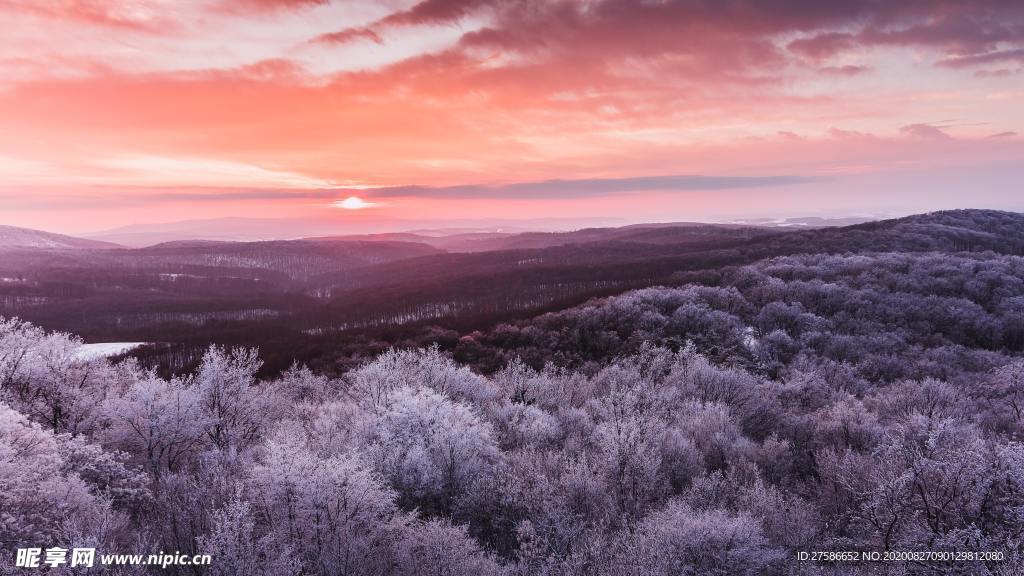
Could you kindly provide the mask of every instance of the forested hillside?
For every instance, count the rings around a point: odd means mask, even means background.
[[[77,333],[90,342],[118,341],[155,343],[135,354],[164,375],[194,371],[209,343],[259,348],[265,364],[262,375],[280,374],[295,358],[337,375],[393,345],[417,347],[435,341],[451,351],[461,336],[583,304],[592,298],[609,296],[640,288],[694,284],[721,286],[724,272],[772,257],[810,253],[831,254],[890,252],[987,252],[1011,255],[1024,254],[1024,216],[1006,212],[969,210],[949,211],[845,227],[798,230],[721,225],[671,224],[473,238],[460,233],[428,244],[396,240],[416,240],[418,235],[389,235],[279,242],[180,242],[133,250],[13,250],[0,253],[0,315],[21,317],[45,327]],[[540,241],[542,248],[480,250],[484,246],[533,245]],[[457,252],[443,252],[442,244]]]
[[[471,335],[461,340],[455,353],[467,360],[492,356],[501,364],[518,355],[537,367],[549,361],[572,369],[607,362],[650,343],[677,348],[690,341],[717,361],[774,376],[789,366],[847,365],[864,382],[888,381],[907,376],[955,377],[962,372],[983,371],[1024,350],[1024,259],[993,254],[867,253],[854,255],[804,255],[777,258],[703,277],[706,284],[639,290],[518,323],[501,325],[488,332]]]
[[[881,568],[903,574],[1018,574],[1024,566],[1024,258],[1018,255],[1018,215],[980,212],[943,214],[835,230],[794,233],[820,239],[800,253],[795,239],[785,255],[713,269],[670,271],[676,285],[639,289],[526,319],[465,332],[429,326],[390,349],[338,374],[297,365],[277,376],[260,379],[261,359],[256,349],[210,346],[194,371],[166,378],[130,359],[119,362],[78,356],[79,339],[9,318],[0,325],[0,541],[4,547],[31,542],[146,553],[161,549],[213,554],[213,574],[255,575],[417,574],[476,575],[878,574],[879,564],[797,561],[799,551],[840,550],[979,552],[981,560],[891,561]],[[760,240],[778,249],[790,235],[771,236]]]

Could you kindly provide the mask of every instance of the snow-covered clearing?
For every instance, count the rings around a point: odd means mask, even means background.
[[[74,355],[75,359],[82,360],[91,360],[119,355],[127,352],[147,344],[146,342],[110,342],[106,343],[99,343],[85,344],[75,350]]]

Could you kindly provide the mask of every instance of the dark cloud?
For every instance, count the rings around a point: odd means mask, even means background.
[[[913,138],[930,140],[951,139],[949,135],[936,126],[928,124],[912,124],[900,127],[900,132],[905,135]]]
[[[767,187],[810,182],[816,179],[797,176],[753,176],[747,177],[727,176],[670,175],[624,178],[555,180],[515,183],[495,186],[475,185],[465,185],[441,187],[415,186],[402,186],[364,190],[351,190],[347,192],[373,198],[406,197],[445,198],[492,198],[513,199],[578,198],[647,191],[700,191]]]
[[[381,20],[381,25],[407,25],[444,24],[456,21],[495,2],[487,0],[425,0],[416,4],[410,9],[394,13]]]
[[[1000,69],[984,69],[975,71],[973,75],[980,78],[1006,78],[1021,73],[1022,69],[1021,68],[1013,69],[1002,68]]]
[[[828,66],[819,68],[818,71],[824,74],[836,76],[854,76],[864,74],[870,70],[868,67],[855,65],[846,65],[844,66]]]
[[[304,9],[314,6],[327,4],[330,0],[223,0],[222,7],[230,11],[246,11],[251,9],[262,10],[297,9]]]
[[[381,35],[386,28],[434,24],[447,24],[455,22],[488,5],[488,0],[425,0],[416,4],[410,9],[393,13],[368,26],[344,28],[336,32],[323,34],[314,39],[314,42],[343,44],[368,39],[378,43],[382,42]]]
[[[848,50],[857,45],[855,37],[848,33],[828,32],[792,41],[786,46],[789,51],[813,60],[824,60],[840,52]]]
[[[739,1],[669,0],[641,3],[635,0],[596,0],[588,2],[568,2],[560,0],[423,0],[408,10],[398,11],[365,28],[347,29],[319,38],[324,41],[345,42],[379,38],[384,30],[410,26],[455,24],[471,15],[486,15],[490,25],[464,34],[459,50],[503,50],[531,57],[530,62],[556,62],[609,67],[618,62],[641,58],[687,64],[687,68],[675,73],[730,71],[734,79],[784,66],[792,56],[820,63],[840,53],[876,46],[920,46],[935,50],[937,60],[944,66],[971,66],[1020,58],[1024,47],[1024,2],[1013,0],[906,0],[890,2],[847,0],[820,2],[788,0]],[[797,36],[781,50],[778,39]],[[856,73],[854,69],[837,68],[840,73]]]
[[[383,43],[383,39],[378,32],[371,28],[367,27],[356,27],[345,29],[335,32],[323,34],[313,39],[313,43],[345,44],[361,40],[369,40],[379,44]]]

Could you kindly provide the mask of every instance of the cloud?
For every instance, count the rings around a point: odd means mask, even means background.
[[[1015,69],[1000,68],[1002,69],[984,69],[975,71],[973,75],[978,78],[1005,78],[1020,74],[1023,69],[1019,68]]]
[[[406,197],[433,198],[477,198],[526,199],[582,198],[634,192],[655,191],[703,191],[768,187],[812,182],[817,179],[798,176],[727,176],[670,175],[623,178],[575,179],[571,180],[557,179],[496,185],[465,185],[434,187],[413,185],[366,189],[358,192],[373,198]]]
[[[975,54],[950,56],[939,61],[938,65],[953,68],[960,68],[977,66],[991,64],[1014,63],[1024,63],[1024,48],[1017,49],[997,50]]]
[[[27,13],[46,18],[69,21],[104,27],[126,29],[164,34],[177,30],[178,24],[173,6],[161,0],[137,0],[130,2],[115,0],[0,0],[0,11],[8,11],[16,13]]]
[[[406,25],[445,24],[456,21],[480,9],[496,3],[495,0],[424,0],[415,4],[412,8],[394,13],[379,22],[383,25]]]
[[[377,43],[382,43],[382,33],[389,28],[425,25],[442,25],[456,22],[478,10],[486,7],[494,0],[424,0],[405,10],[397,11],[366,26],[345,28],[338,31],[321,35],[315,38],[313,42],[343,44],[363,40],[371,40]]]
[[[905,135],[912,138],[926,140],[944,140],[952,138],[939,128],[932,125],[919,123],[902,126],[899,131]]]
[[[361,40],[369,40],[379,44],[383,43],[383,39],[381,35],[371,27],[356,27],[344,29],[336,32],[323,34],[313,39],[312,43],[341,44],[345,44]]]
[[[817,69],[818,71],[824,74],[838,76],[855,76],[863,74],[870,70],[869,67],[856,65],[845,65],[843,66],[828,66]]]
[[[248,9],[267,10],[292,9],[302,9],[329,3],[330,0],[222,0],[222,7],[230,11],[243,11]]]
[[[818,61],[823,60],[843,51],[851,49],[857,45],[855,37],[848,33],[828,32],[792,41],[787,46],[788,50],[812,60]]]
[[[521,107],[561,93],[582,92],[620,95],[588,99],[585,110],[623,110],[627,118],[644,109],[651,117],[731,99],[741,105],[743,98],[763,98],[773,90],[784,92],[794,81],[794,70],[806,70],[819,77],[856,78],[886,67],[874,65],[875,51],[903,47],[917,48],[928,62],[944,68],[971,68],[1014,60],[1024,48],[1024,4],[995,0],[966,3],[955,0],[898,2],[765,0],[757,2],[730,2],[603,0],[570,3],[560,0],[422,0],[410,8],[395,11],[370,23],[315,36],[312,43],[343,51],[348,44],[368,41],[388,47],[400,45],[429,27],[468,28],[455,45],[405,62],[388,70],[404,90],[419,78],[433,86],[455,87],[462,93],[494,98],[495,106],[512,99]]]
[[[244,186],[268,185],[291,188],[325,187],[331,185],[327,181],[288,171],[276,170],[248,164],[217,159],[157,156],[147,155],[131,155],[106,160],[102,166],[111,170],[101,177],[108,182],[123,178],[126,183],[151,184],[155,186],[168,185]]]

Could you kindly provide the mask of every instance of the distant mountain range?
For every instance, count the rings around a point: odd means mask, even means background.
[[[551,231],[575,229],[581,226],[609,226],[622,225],[622,221],[612,218],[587,218],[581,219],[543,218],[519,220],[492,219],[426,221],[385,218],[361,214],[346,214],[344,218],[318,219],[276,218],[251,218],[235,217],[133,225],[85,235],[89,239],[115,243],[133,247],[143,247],[171,241],[188,240],[250,241],[291,240],[313,237],[324,237],[412,233],[421,236],[441,237],[459,234],[490,233],[508,234],[529,231]]]
[[[473,252],[522,248],[538,248],[604,239],[610,230],[621,230],[621,236],[631,236],[639,229],[692,227],[703,223],[675,222],[626,225],[612,218],[586,218],[582,219],[544,218],[517,220],[498,219],[437,221],[433,222],[355,217],[344,221],[279,218],[247,218],[235,217],[133,225],[75,237],[9,226],[0,226],[0,249],[23,248],[87,248],[96,249],[120,247],[139,248],[180,241],[252,242],[280,240],[323,239],[354,241],[390,241],[422,243],[450,252]],[[752,227],[807,229],[850,225],[876,220],[868,217],[801,217],[797,218],[760,218],[736,220],[719,224]]]
[[[879,243],[886,237],[876,232],[897,225],[901,232],[916,225],[933,224],[938,219],[947,222],[956,215],[999,214],[993,211],[968,210],[939,212],[886,220],[875,220],[865,217],[845,217],[837,218],[807,217],[778,219],[758,218],[722,223],[677,222],[636,224],[623,226],[551,230],[567,222],[557,219],[542,219],[518,221],[490,221],[488,226],[462,226],[415,229],[409,231],[351,234],[321,234],[335,229],[338,223],[308,222],[299,230],[299,220],[230,218],[132,226],[85,238],[11,226],[0,225],[0,250],[92,250],[128,249],[135,256],[180,253],[193,256],[261,251],[301,253],[315,246],[318,250],[343,244],[358,251],[385,243],[417,256],[432,253],[469,253],[541,249],[581,244],[624,242],[653,245],[671,245],[731,237],[750,237],[782,231],[835,231],[814,237],[818,241]],[[875,231],[868,239],[863,233],[868,230]]]
[[[80,238],[30,229],[0,225],[0,249],[101,249],[118,248],[118,245],[108,242]]]
[[[644,244],[673,244],[681,242],[691,242],[695,239],[704,240],[706,236],[720,237],[730,231],[744,231],[752,233],[769,227],[734,224],[713,224],[682,222],[668,223],[640,224],[617,227],[591,228],[570,231],[544,232],[531,231],[515,233],[505,232],[459,232],[441,235],[434,231],[337,236],[306,239],[324,241],[391,241],[421,243],[452,253],[468,253],[547,248],[588,243],[617,241]]]

